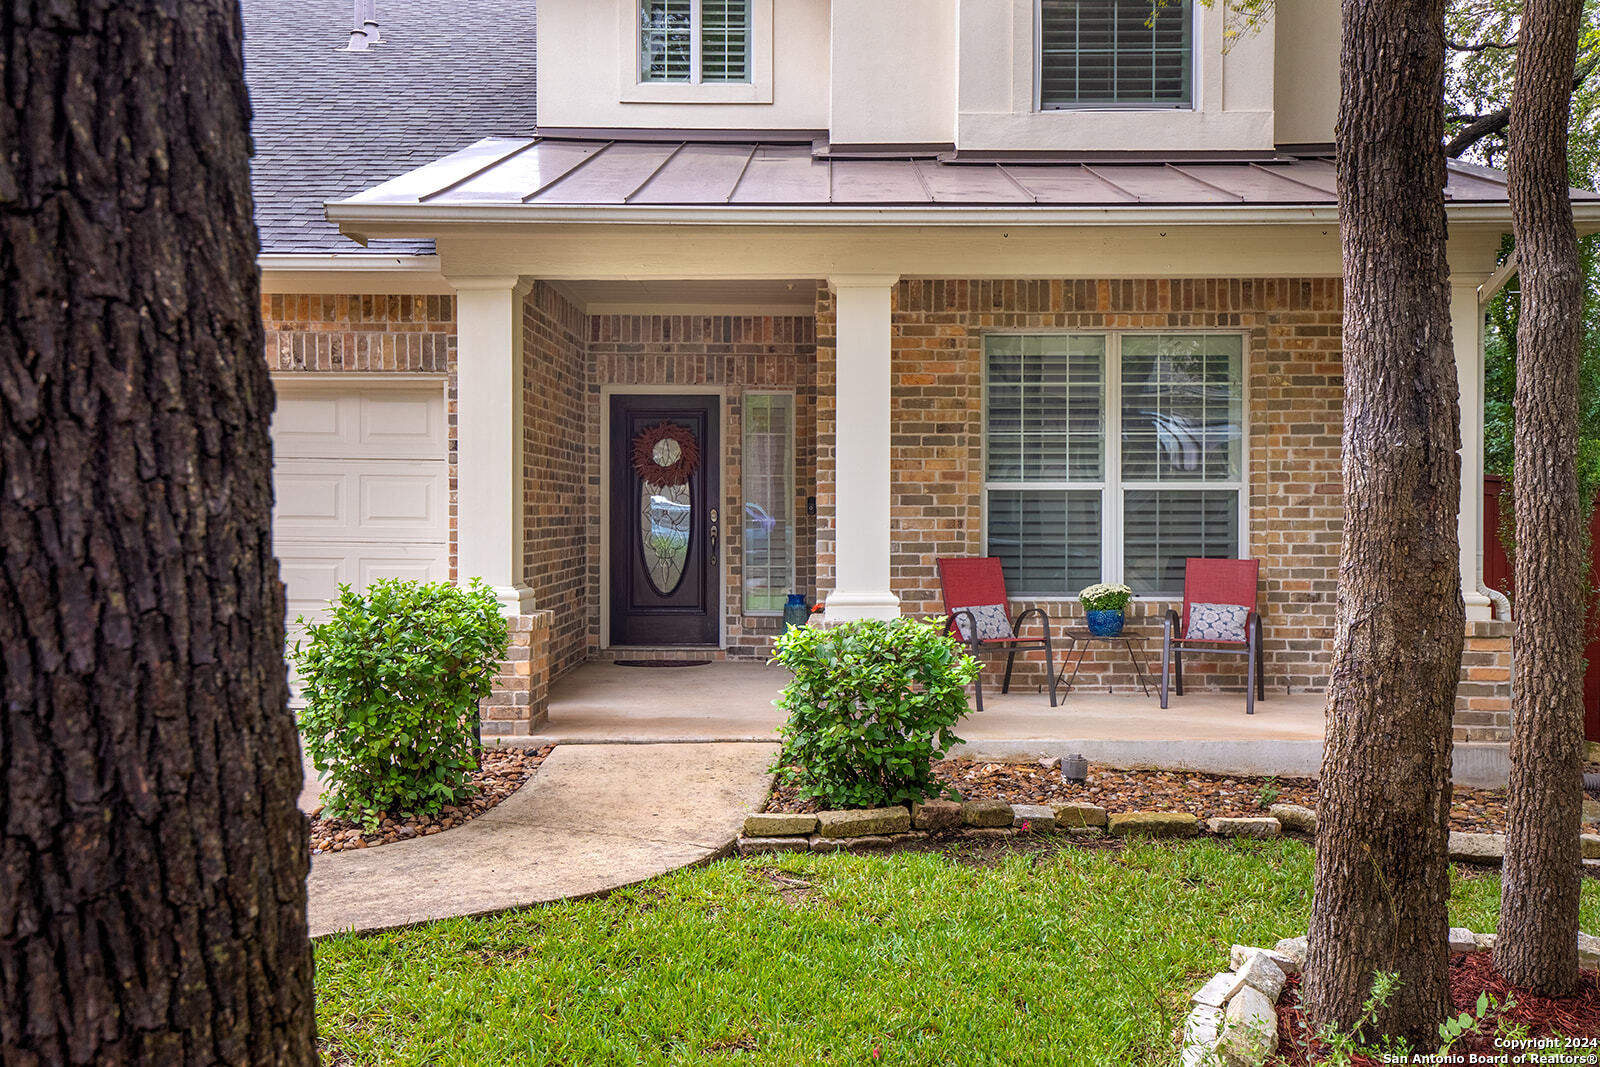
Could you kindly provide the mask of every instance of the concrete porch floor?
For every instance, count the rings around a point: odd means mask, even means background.
[[[1322,694],[1290,694],[1269,690],[1252,717],[1244,713],[1243,694],[1192,692],[1161,710],[1157,695],[1095,693],[1080,687],[1051,709],[1047,696],[1028,687],[1001,696],[996,678],[985,691],[985,711],[970,713],[955,730],[967,742],[951,753],[987,759],[1033,759],[1079,752],[1104,765],[1314,777],[1320,764],[1324,705]],[[771,741],[784,717],[772,703],[789,678],[783,668],[756,663],[721,662],[686,668],[636,668],[591,661],[552,685],[547,728],[523,743]]]

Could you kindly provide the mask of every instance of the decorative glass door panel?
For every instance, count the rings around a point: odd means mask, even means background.
[[[640,495],[641,547],[645,573],[656,594],[669,597],[676,589],[683,577],[689,550],[689,536],[694,512],[687,483],[663,488],[641,482]]]

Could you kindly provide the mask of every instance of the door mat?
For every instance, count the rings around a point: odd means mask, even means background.
[[[626,659],[613,661],[615,665],[627,667],[666,668],[695,667],[709,665],[711,660],[679,660],[657,659]]]

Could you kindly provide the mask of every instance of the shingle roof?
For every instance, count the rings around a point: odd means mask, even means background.
[[[488,136],[529,135],[535,130],[535,5],[495,0],[378,0],[381,43],[362,54],[338,51],[347,42],[351,15],[350,0],[243,0],[245,72],[255,113],[252,176],[263,253],[363,252],[324,218],[323,206],[413,169]],[[389,254],[432,251],[429,240],[376,241],[367,251]]]
[[[1202,207],[1287,205],[1334,206],[1337,202],[1334,169],[1330,159],[1284,157],[1267,161],[965,162],[936,158],[823,158],[809,144],[599,140],[552,138],[486,138],[480,142],[350,198],[348,205],[490,208],[693,206],[733,208],[763,206],[838,208],[1001,206],[1118,208],[1146,206]],[[1496,204],[1506,202],[1505,172],[1451,162],[1445,197],[1455,204]],[[1597,201],[1595,192],[1572,190],[1574,200]]]

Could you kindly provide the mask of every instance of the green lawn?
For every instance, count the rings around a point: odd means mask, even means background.
[[[825,1063],[946,1064],[1163,1064],[1177,1061],[1171,1033],[1194,987],[1225,963],[1230,943],[1262,944],[1306,930],[1312,853],[1293,841],[1182,844],[1139,844],[1120,850],[1063,847],[986,859],[974,853],[770,857],[723,862],[666,877],[602,900],[539,908],[487,920],[452,920],[391,934],[324,939],[317,948],[318,1021],[336,1064],[754,1064],[793,1067]],[[1492,929],[1498,908],[1498,877],[1457,877],[1451,921],[1477,930]],[[1600,930],[1600,881],[1584,884],[1583,928]]]

